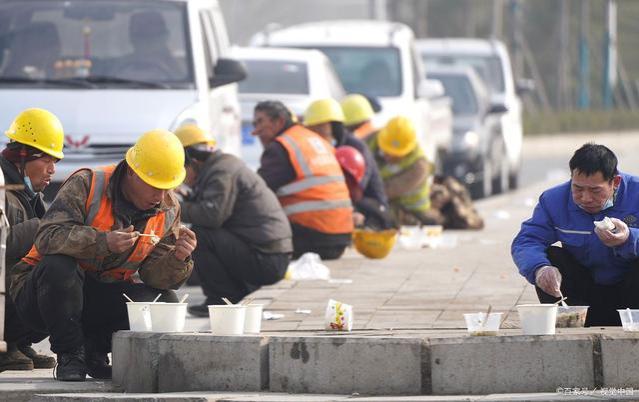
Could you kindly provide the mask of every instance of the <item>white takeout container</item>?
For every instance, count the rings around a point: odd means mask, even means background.
[[[247,309],[245,305],[208,305],[211,330],[214,335],[242,335],[244,331],[246,312]]]
[[[557,312],[557,304],[526,304],[524,305],[518,305],[517,308],[521,323],[522,328],[524,335],[551,335],[555,334],[555,327]]]
[[[589,306],[563,306],[559,305],[557,311],[556,328],[580,328],[584,327],[586,319]]]
[[[331,299],[328,302],[325,312],[325,329],[328,330],[347,331],[351,331],[353,323],[353,306]]]
[[[262,304],[250,304],[246,306],[245,320],[244,327],[244,334],[259,334],[261,329],[262,316],[263,306]]]
[[[639,309],[619,309],[618,311],[622,323],[622,327],[624,331],[634,332],[639,330]]]
[[[187,308],[187,303],[150,303],[151,320],[152,332],[180,332],[184,331]]]
[[[497,335],[500,327],[501,319],[503,313],[490,313],[486,319],[486,312],[480,312],[478,313],[472,313],[464,314],[464,316],[468,332],[474,336],[486,336]]]
[[[129,326],[131,331],[152,331],[152,323],[150,309],[151,302],[126,302],[129,322]]]

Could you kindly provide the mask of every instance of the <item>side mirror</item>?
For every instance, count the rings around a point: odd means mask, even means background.
[[[519,79],[516,83],[516,91],[517,95],[521,96],[528,93],[533,92],[535,89],[535,81],[532,79]]]
[[[502,114],[508,112],[508,108],[503,104],[494,104],[489,107],[487,114]]]
[[[428,79],[420,81],[417,93],[418,97],[425,98],[430,98],[428,99],[443,97],[445,94],[445,90],[442,83],[438,80]]]
[[[214,76],[210,79],[210,84],[212,88],[218,87],[243,80],[247,77],[247,72],[245,66],[237,60],[225,58],[219,58],[214,70]]]
[[[377,97],[371,95],[363,94],[362,94],[368,101],[370,104],[372,108],[375,113],[379,113],[382,109],[382,107],[381,103]]]

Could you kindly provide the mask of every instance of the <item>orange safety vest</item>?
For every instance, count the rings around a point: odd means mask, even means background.
[[[291,222],[328,234],[344,234],[353,232],[352,206],[341,168],[334,155],[335,151],[332,146],[317,134],[299,125],[294,125],[275,139],[285,148],[296,174],[296,180],[279,188],[276,192],[285,213]]]
[[[360,139],[364,139],[376,131],[375,127],[372,124],[370,120],[362,124],[353,131],[353,133],[356,137]]]
[[[115,219],[113,213],[111,198],[107,196],[107,190],[110,179],[115,169],[114,165],[99,168],[93,172],[89,194],[86,201],[86,217],[84,223],[93,227],[100,231],[107,232],[113,230]],[[125,262],[120,267],[102,268],[103,257],[97,257],[93,259],[79,259],[78,263],[83,270],[97,273],[100,280],[104,282],[129,281],[135,282],[133,275],[137,272],[141,263],[151,252],[155,246],[151,241],[151,237],[139,237],[133,250]],[[174,219],[176,213],[172,210],[160,212],[148,220],[142,233],[149,234],[153,233],[160,238],[168,231]],[[33,244],[30,251],[21,261],[34,266],[41,260],[42,256]]]

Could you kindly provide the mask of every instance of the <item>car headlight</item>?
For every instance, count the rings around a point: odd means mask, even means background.
[[[464,135],[463,140],[464,144],[469,147],[474,148],[478,146],[479,142],[479,135],[474,131],[467,131]]]

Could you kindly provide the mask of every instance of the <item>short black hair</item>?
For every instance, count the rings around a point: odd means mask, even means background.
[[[592,176],[598,172],[602,172],[603,178],[607,181],[611,181],[618,173],[617,167],[618,161],[616,156],[607,146],[591,143],[586,143],[576,151],[570,160],[569,164],[571,176],[575,170],[587,176]]]
[[[263,112],[272,120],[280,118],[284,119],[285,123],[285,128],[293,124],[293,118],[291,112],[281,101],[273,100],[268,100],[259,102],[258,102],[254,108],[255,112],[259,111]]]

